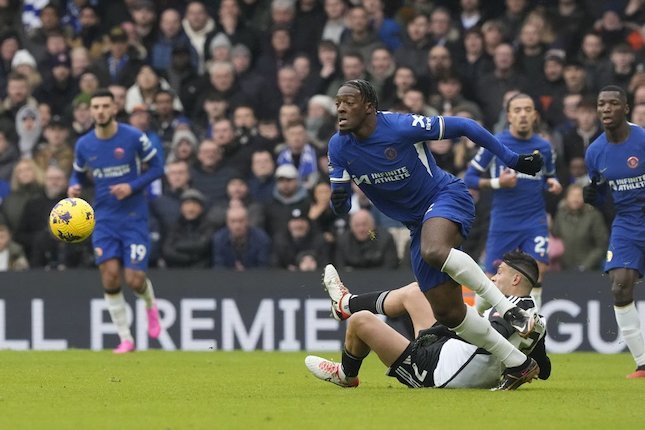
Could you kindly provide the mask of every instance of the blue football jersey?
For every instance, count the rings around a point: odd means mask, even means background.
[[[506,146],[518,153],[531,153],[536,150],[540,152],[544,161],[544,168],[534,176],[521,173],[517,173],[517,185],[512,188],[502,188],[493,190],[493,195],[490,226],[490,231],[519,231],[539,225],[547,225],[546,216],[544,194],[546,179],[555,175],[555,154],[549,142],[535,134],[529,139],[525,140],[515,138],[507,129],[495,136]],[[481,148],[470,164],[470,169],[474,168],[480,173],[488,171],[491,178],[498,178],[503,170],[508,168],[501,159],[485,148]]]
[[[585,156],[585,160],[590,177],[600,179],[601,183],[606,182],[611,192],[616,213],[614,227],[619,226],[631,230],[631,235],[643,238],[645,209],[645,131],[640,127],[634,124],[630,124],[630,133],[627,139],[620,143],[609,143],[606,134],[602,133],[588,148]]]
[[[118,123],[116,134],[108,139],[99,139],[93,130],[81,137],[77,142],[75,150],[75,158],[73,166],[75,172],[70,181],[70,186],[79,183],[83,174],[89,171],[94,180],[95,186],[95,199],[93,204],[97,221],[107,220],[124,222],[128,220],[137,220],[146,219],[148,214],[148,207],[145,195],[143,191],[149,183],[163,174],[162,162],[158,152],[143,132],[126,124]],[[120,201],[110,193],[110,186],[127,182],[132,188],[132,194],[127,198]],[[150,167],[146,174],[142,174],[142,163],[149,163]]]
[[[427,117],[419,115],[384,112],[377,112],[375,129],[367,139],[359,139],[351,133],[337,133],[330,139],[328,151],[329,159],[330,180],[333,188],[353,181],[365,194],[377,208],[387,216],[403,223],[411,229],[420,224],[437,194],[456,178],[438,167],[425,141],[449,138],[458,135],[457,128],[463,126],[464,130],[472,124],[461,118],[449,118],[453,128],[445,126],[448,119],[440,116]],[[497,146],[498,151],[510,159],[517,159],[517,155],[501,145],[491,135],[487,144]],[[477,134],[484,130],[470,130]],[[480,140],[487,139],[483,135]]]

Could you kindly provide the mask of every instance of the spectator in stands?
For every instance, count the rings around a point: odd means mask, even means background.
[[[506,29],[500,20],[490,20],[485,22],[482,26],[482,32],[484,40],[484,50],[487,55],[492,58],[494,56],[495,50],[500,44],[504,43],[505,39],[506,39],[505,35]]]
[[[382,268],[389,269],[397,268],[399,263],[395,244],[392,235],[386,230],[376,226],[373,215],[366,209],[360,209],[350,216],[350,229],[340,236],[337,240],[335,255],[336,266],[345,270],[350,269]]]
[[[7,95],[5,99],[0,102],[0,129],[7,130],[11,136],[16,133],[15,125],[17,112],[24,106],[28,105],[35,108],[38,104],[35,98],[31,96],[32,89],[29,85],[28,79],[22,74],[11,72],[8,76],[6,90]]]
[[[467,104],[472,104],[473,102],[465,98],[462,92],[462,83],[459,77],[455,74],[446,73],[438,78],[437,87],[437,94],[430,96],[430,105],[440,113],[443,115],[454,115],[454,108],[457,106]]]
[[[310,205],[310,198],[306,189],[299,183],[298,176],[298,171],[292,164],[284,164],[276,169],[275,175],[276,183],[273,193],[273,197],[266,207],[266,225],[265,229],[272,237],[279,232],[285,230],[288,222],[294,209],[298,209],[303,213],[308,213]]]
[[[45,141],[40,143],[35,149],[34,154],[34,160],[41,170],[46,171],[48,166],[58,166],[64,173],[66,177],[71,174],[74,155],[71,144],[68,139],[69,133],[68,129],[62,119],[59,115],[54,115],[44,130]]]
[[[319,69],[315,87],[318,94],[327,94],[329,90],[330,85],[341,76],[340,59],[338,46],[329,40],[323,40],[319,43],[317,52],[318,56]]]
[[[19,153],[16,145],[10,142],[5,131],[0,129],[0,180],[4,183],[7,188],[0,194],[2,198],[6,196],[5,191],[8,193],[8,187],[14,167],[19,159]]]
[[[368,72],[372,78],[371,82],[377,93],[377,97],[382,98],[383,87],[388,79],[392,76],[395,70],[396,66],[394,59],[390,51],[386,48],[381,46],[374,49],[372,52],[367,69]]]
[[[264,118],[268,118],[275,117],[275,113],[284,105],[291,104],[298,106],[301,112],[305,109],[307,99],[302,87],[302,83],[296,71],[291,65],[280,67],[277,73],[277,91],[264,91],[260,93],[259,100],[256,102],[258,115]]]
[[[203,2],[198,0],[193,0],[188,2],[182,25],[184,31],[190,40],[192,47],[196,53],[198,61],[197,66],[197,73],[201,76],[205,71],[205,52],[206,46],[205,44],[207,35],[216,28],[216,24],[213,18],[210,17]]]
[[[598,121],[595,100],[587,98],[581,101],[577,106],[576,113],[576,126],[563,136],[563,144],[564,154],[563,161],[567,167],[570,163],[573,158],[583,158],[587,148],[602,132]]]
[[[178,46],[190,46],[190,41],[183,30],[181,22],[181,15],[176,9],[170,8],[165,10],[160,14],[159,27],[159,32],[150,52],[150,63],[153,68],[159,72],[163,72],[170,67],[171,63],[173,49]],[[191,63],[197,67],[197,52],[191,49]]]
[[[203,84],[192,63],[191,56],[193,53],[192,46],[188,44],[178,44],[172,48],[170,65],[165,71],[166,77],[170,86],[178,96],[184,109],[184,113],[193,120],[198,113],[199,106],[197,103],[200,98],[199,89]]]
[[[206,197],[206,206],[226,200],[226,185],[229,179],[237,174],[235,170],[222,164],[223,154],[223,149],[211,139],[205,139],[200,144],[197,151],[197,161],[191,168],[190,175],[193,188],[201,192]]]
[[[464,95],[468,98],[474,99],[476,82],[480,77],[493,71],[493,63],[491,57],[484,49],[484,36],[480,29],[475,27],[466,31],[463,37],[463,51],[462,58],[457,57],[456,64],[457,72],[461,77],[464,84]]]
[[[180,200],[182,193],[190,188],[190,174],[188,162],[181,160],[167,161],[165,168],[165,175],[162,194],[150,202],[151,212],[160,224],[162,239],[164,239],[176,223],[180,216]]]
[[[395,51],[396,66],[405,66],[411,68],[417,75],[422,73],[426,70],[427,54],[431,46],[428,33],[429,25],[429,17],[422,13],[416,12],[410,19],[407,24],[405,34],[402,40],[401,46]]]
[[[520,45],[517,54],[516,63],[520,72],[531,82],[537,82],[542,79],[543,73],[546,49],[545,44],[541,41],[538,26],[531,22],[525,22],[520,29],[519,39]]]
[[[636,71],[636,57],[632,48],[627,43],[618,43],[611,50],[609,58],[611,66],[604,69],[599,72],[598,80],[599,88],[612,84],[621,86],[627,91],[631,79]]]
[[[480,0],[460,0],[459,4],[460,8],[459,20],[457,24],[461,32],[463,33],[472,29],[480,27],[483,23],[485,18],[481,6]]]
[[[222,151],[222,165],[232,169],[239,175],[246,177],[249,173],[251,161],[251,156],[254,149],[251,144],[242,145],[240,141],[236,136],[232,121],[227,118],[223,118],[216,121],[212,127],[212,139]]]
[[[36,58],[40,62],[47,60],[45,50],[47,40],[47,36],[53,33],[59,33],[63,36],[69,36],[70,30],[62,27],[60,19],[60,13],[57,6],[52,2],[45,5],[40,11],[40,26],[34,28],[26,33],[26,46],[29,50]]]
[[[86,4],[80,8],[79,15],[79,28],[70,42],[70,46],[75,49],[78,48],[84,48],[88,55],[89,59],[94,60],[98,59],[102,55],[106,48],[106,43],[104,42],[100,24],[101,19],[95,7],[89,4]],[[72,53],[72,63],[74,56]]]
[[[380,42],[377,35],[370,26],[367,10],[362,6],[354,6],[347,12],[346,19],[347,30],[342,34],[339,46],[341,53],[353,52],[359,54],[361,58],[366,59],[370,57],[372,50],[378,46]]]
[[[162,251],[163,258],[167,267],[188,268],[205,268],[211,266],[211,241],[213,229],[206,219],[205,213],[206,197],[196,189],[188,189],[181,194],[180,217],[165,239]]]
[[[74,143],[81,136],[88,132],[93,126],[93,122],[90,110],[90,96],[86,94],[80,94],[75,97],[72,103],[72,120],[69,141]]]
[[[231,51],[231,61],[234,66],[236,75],[242,89],[247,94],[258,94],[266,87],[267,78],[252,68],[253,57],[249,48],[242,44],[236,44]]]
[[[442,46],[455,53],[457,49],[457,45],[454,40],[456,32],[453,32],[453,24],[451,15],[449,10],[443,7],[439,6],[434,8],[430,15],[429,27],[430,45],[433,46]]]
[[[220,2],[217,20],[218,28],[209,33],[206,40],[206,46],[210,46],[210,41],[219,34],[225,35],[230,42],[232,46],[238,45],[246,47],[254,56],[258,54],[260,50],[260,43],[257,31],[241,16],[240,7],[236,0],[224,0]]]
[[[16,119],[15,127],[18,137],[18,145],[22,157],[28,158],[32,158],[34,148],[41,138],[42,126],[38,109],[33,107],[30,105],[25,105],[18,111]]]
[[[563,79],[565,59],[564,51],[558,50],[548,50],[545,56],[542,74],[535,82],[537,83],[534,93],[536,95],[538,104],[542,112],[542,119],[555,126],[561,118],[562,112],[562,107],[555,100],[561,100],[561,94],[567,90]]]
[[[321,94],[317,94],[309,99],[305,121],[306,128],[308,136],[312,144],[320,151],[326,152],[328,142],[331,137],[336,131],[336,110],[334,101],[331,97]]]
[[[171,90],[167,81],[159,76],[155,70],[150,65],[143,65],[137,72],[135,83],[127,89],[125,104],[125,109],[129,114],[135,106],[143,104],[150,108],[153,106],[155,97],[158,91],[162,89],[167,90]],[[183,111],[183,106],[178,98],[173,98],[173,108],[178,111]]]
[[[641,104],[637,104],[632,108],[631,117],[631,122],[632,122],[642,127],[645,127],[645,103],[639,103]]]
[[[271,239],[261,228],[250,226],[247,209],[242,205],[238,203],[228,208],[226,212],[226,226],[216,231],[212,240],[213,268],[223,267],[241,271],[251,268],[269,267],[271,260]]]
[[[213,63],[209,68],[209,73],[207,77],[208,81],[205,86],[201,91],[203,95],[197,105],[202,105],[206,97],[213,95],[219,96],[226,100],[229,108],[233,108],[242,104],[248,104],[250,97],[242,89],[235,75],[235,68],[231,62],[218,61]]]
[[[11,192],[2,202],[0,210],[8,226],[14,231],[18,228],[26,203],[33,198],[41,195],[43,189],[44,175],[43,171],[38,167],[32,159],[22,158],[14,167],[11,178]]]
[[[506,6],[504,15],[499,20],[506,30],[504,35],[506,39],[511,40],[516,39],[522,25],[528,13],[530,4],[528,0],[505,0],[505,6]]]
[[[384,4],[383,0],[363,0],[362,3],[367,13],[369,23],[371,28],[376,34],[381,43],[385,45],[389,52],[393,52],[401,45],[401,36],[402,30],[399,24],[393,19],[386,16],[384,10]]]
[[[287,26],[277,26],[273,28],[268,36],[269,40],[269,45],[259,56],[255,65],[255,70],[263,76],[267,77],[269,84],[275,84],[278,71],[283,67],[291,63],[294,57],[295,53],[293,49],[292,36]]]
[[[16,52],[11,61],[11,70],[21,74],[27,78],[30,88],[38,88],[42,83],[42,77],[38,70],[36,61],[30,52],[24,49],[21,49]],[[5,92],[5,88],[1,88],[0,94]]]
[[[392,109],[393,107],[402,103],[405,93],[409,90],[415,88],[420,88],[416,85],[418,84],[417,76],[411,68],[406,66],[398,66],[395,71],[392,78],[392,83],[384,85],[383,99],[378,101],[385,109]]]
[[[78,92],[78,88],[76,80],[71,75],[71,62],[67,53],[62,53],[50,60],[51,75],[43,81],[43,82],[34,92],[34,97],[41,102],[45,102],[51,106],[53,111],[62,114],[66,114],[74,98]]]
[[[599,270],[607,250],[608,238],[608,231],[601,213],[594,207],[584,203],[582,189],[582,185],[572,184],[567,189],[566,196],[556,215],[553,227],[553,234],[562,239],[564,246],[564,253],[560,261],[562,269],[582,271],[593,270]]]
[[[294,208],[291,212],[287,222],[286,229],[275,234],[273,248],[275,259],[274,266],[292,271],[316,270],[329,262],[329,256],[327,246],[323,238],[321,233],[313,229],[310,221],[307,216],[307,213],[298,208]],[[312,259],[316,264],[312,265]]]
[[[233,110],[232,121],[234,129],[235,139],[243,146],[247,146],[252,148],[252,152],[268,148],[268,143],[259,133],[259,123],[252,106],[248,105],[240,105]],[[250,169],[250,163],[245,168]]]
[[[605,48],[601,36],[595,32],[588,32],[583,36],[580,50],[576,57],[584,66],[588,76],[594,88],[601,88],[600,81],[601,74],[605,69],[610,68],[610,63],[605,52]]]
[[[347,3],[343,0],[324,0],[324,9],[326,17],[322,31],[322,34],[320,40],[325,41],[325,40],[330,41],[337,45],[340,43],[342,35],[346,30],[346,22],[345,18],[347,10]]]
[[[69,172],[65,172],[57,166],[51,165],[45,169],[44,185],[40,193],[34,196],[25,203],[24,209],[14,234],[14,238],[24,249],[31,267],[41,267],[46,266],[48,261],[56,254],[59,242],[53,238],[49,229],[49,214],[54,205],[66,196]]]
[[[175,130],[179,127],[185,129],[189,129],[190,120],[183,115],[181,111],[176,109],[175,102],[177,98],[171,89],[159,89],[154,96],[153,100],[152,109],[154,113],[152,123],[153,130],[162,140],[165,154],[169,154]]]
[[[316,0],[301,0],[296,2],[296,18],[293,23],[293,47],[296,52],[310,53],[314,52],[319,41],[325,25],[326,17],[325,13],[320,1]]]
[[[526,78],[516,72],[514,68],[514,55],[512,45],[503,43],[495,48],[495,52],[493,58],[495,68],[492,72],[480,78],[476,87],[477,100],[482,108],[484,115],[484,123],[487,127],[491,127],[495,122],[502,110],[502,103],[504,95],[508,90],[515,89],[524,90],[528,85]]]
[[[446,46],[440,45],[435,45],[429,50],[427,60],[427,67],[419,81],[419,86],[423,89],[426,94],[433,94],[437,92],[437,81],[442,77],[449,74],[455,74],[454,61],[451,52]]]
[[[128,36],[124,30],[119,27],[115,27],[109,33],[109,51],[100,58],[94,62],[91,69],[99,78],[103,86],[108,86],[112,84],[117,84],[129,88],[135,83],[137,73],[142,64],[138,57],[136,52],[129,48],[128,40]]]
[[[29,265],[22,248],[20,245],[12,241],[12,237],[10,229],[5,224],[0,224],[0,272],[11,271],[20,271],[29,269]]]
[[[421,90],[414,88],[410,88],[404,92],[403,97],[401,101],[402,105],[392,105],[390,109],[393,110],[398,106],[402,107],[402,111],[428,116],[439,115],[439,111],[427,103]]]
[[[7,94],[6,93],[7,80],[12,68],[12,61],[16,53],[21,49],[20,38],[18,33],[10,30],[10,31],[0,33],[0,97],[4,98]]]
[[[267,150],[261,150],[253,153],[251,163],[251,172],[248,178],[249,193],[252,199],[262,204],[266,204],[272,201],[273,197],[273,193],[276,183],[274,176],[275,164],[271,153]]]
[[[253,227],[263,227],[265,223],[263,204],[253,200],[249,193],[249,188],[245,178],[238,176],[234,176],[228,182],[226,186],[227,200],[214,205],[208,210],[207,217],[208,221],[216,230],[225,226],[226,222],[227,211],[230,207],[242,205],[247,211],[247,217],[249,225]]]
[[[307,190],[311,190],[320,177],[318,170],[318,159],[315,147],[309,143],[304,123],[300,121],[288,123],[284,132],[286,142],[286,147],[278,154],[277,161],[278,166],[289,164],[294,165],[298,170],[298,178],[300,182]]]
[[[329,204],[331,193],[331,184],[327,181],[319,181],[313,188],[311,193],[312,199],[311,205],[307,215],[312,224],[313,228],[321,233],[330,252],[330,256],[333,255],[333,250],[336,240],[336,225],[337,217],[333,212]]]
[[[202,110],[198,116],[194,117],[194,127],[198,136],[208,138],[212,137],[212,128],[215,122],[228,117],[229,105],[228,99],[224,96],[214,92],[206,94],[201,103]]]

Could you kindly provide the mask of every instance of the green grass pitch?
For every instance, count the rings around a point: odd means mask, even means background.
[[[626,380],[624,375],[634,368],[631,356],[584,353],[552,355],[553,373],[550,381],[536,381],[513,392],[491,392],[484,390],[411,390],[384,375],[385,368],[374,355],[366,359],[361,372],[361,385],[356,389],[343,389],[310,376],[303,363],[306,353],[234,352],[205,352],[201,353],[150,351],[118,356],[105,352],[71,350],[63,352],[0,352],[0,429],[307,429],[470,429],[645,429],[645,380]],[[324,357],[338,359],[338,353],[322,353]]]

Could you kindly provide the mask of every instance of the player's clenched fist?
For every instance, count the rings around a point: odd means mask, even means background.
[[[516,170],[516,171],[534,176],[542,169],[544,162],[542,156],[539,152],[537,152],[530,154],[520,154],[516,165],[512,167]]]

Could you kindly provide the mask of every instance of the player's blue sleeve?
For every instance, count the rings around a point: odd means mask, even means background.
[[[344,189],[347,194],[347,199],[341,210],[334,209],[334,205],[330,202],[330,206],[336,215],[343,215],[349,212],[351,208],[351,179],[349,174],[342,165],[338,152],[338,143],[334,136],[331,137],[328,149],[328,167],[332,192],[332,195],[336,189]]]
[[[490,165],[494,158],[494,156],[491,152],[484,148],[480,148],[477,154],[471,161],[465,174],[464,181],[469,188],[474,189],[479,189],[479,180],[483,172],[489,169]]]
[[[139,143],[137,151],[141,161],[147,165],[147,169],[139,176],[130,183],[133,193],[140,191],[153,181],[163,176],[164,170],[162,156],[143,132],[139,138]]]
[[[458,117],[443,117],[445,128],[444,138],[451,139],[463,136],[467,137],[476,144],[487,149],[493,154],[499,157],[506,166],[513,167],[516,165],[519,159],[519,155],[504,145],[493,135],[475,121],[471,119]]]
[[[75,150],[75,155],[73,163],[73,167],[69,183],[70,186],[78,185],[85,186],[87,183],[87,166],[86,161],[81,149],[82,145],[78,141]]]

